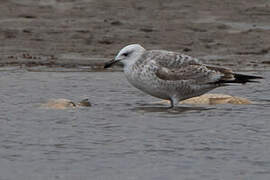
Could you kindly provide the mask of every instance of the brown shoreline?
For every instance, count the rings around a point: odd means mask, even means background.
[[[106,59],[111,59],[119,49],[128,44],[135,43],[140,43],[147,49],[164,49],[181,52],[195,57],[199,57],[207,63],[229,66],[240,69],[246,68],[269,67],[270,61],[270,3],[263,0],[254,1],[250,0],[232,0],[222,1],[206,0],[202,2],[197,0],[169,1],[138,1],[132,0],[127,2],[118,0],[90,1],[80,0],[76,1],[66,0],[37,1],[33,0],[2,0],[0,8],[0,66],[20,66],[75,67],[80,66],[101,67]]]

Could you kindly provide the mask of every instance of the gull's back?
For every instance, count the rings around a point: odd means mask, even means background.
[[[163,50],[148,50],[150,51],[145,51],[137,61],[136,65],[146,64],[148,61],[148,63],[151,61],[156,63],[161,66],[169,68],[179,68],[186,65],[197,64],[201,64],[199,60],[190,56],[183,54],[175,52]]]

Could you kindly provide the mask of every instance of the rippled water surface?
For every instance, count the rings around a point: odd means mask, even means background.
[[[137,90],[129,85],[122,73],[118,72],[29,72],[25,70],[0,70],[1,93],[0,104],[0,179],[8,180],[57,179],[70,180],[81,179],[126,180],[153,179],[157,180],[172,179],[185,179],[192,180],[203,179],[207,180],[222,179],[270,179],[270,95],[269,72],[262,72],[256,73],[267,78],[259,84],[252,84],[227,87],[218,89],[212,92],[224,93],[248,98],[258,103],[251,105],[230,105],[200,106],[182,105],[174,110],[168,110],[166,105],[154,105],[150,103],[158,100]],[[39,104],[53,98],[65,98],[78,101],[88,97],[93,106],[89,108],[85,108],[62,110],[52,110],[39,108]]]

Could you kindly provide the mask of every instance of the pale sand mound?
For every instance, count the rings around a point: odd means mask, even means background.
[[[229,95],[221,94],[206,94],[199,96],[184,100],[185,101],[180,101],[179,104],[206,104],[210,105],[221,104],[252,104],[252,102],[245,98],[238,97]],[[168,103],[170,102],[166,100],[162,100],[164,101],[154,102],[157,103]]]
[[[187,99],[183,101],[179,102],[179,104],[206,104],[210,105],[221,104],[252,104],[252,102],[245,98],[238,97],[222,94],[205,94],[200,96]],[[68,99],[52,99],[47,102],[48,103],[41,104],[40,108],[50,109],[54,109],[61,110],[70,108],[85,107],[90,107],[91,103],[86,99],[83,100],[78,103],[74,103],[74,102]],[[164,103],[169,103],[169,101],[165,100],[162,101],[154,102],[155,104]]]
[[[51,109],[56,109],[61,110],[69,108],[73,108],[82,107],[82,106],[85,107],[90,107],[91,105],[91,103],[87,100],[89,99],[85,99],[79,102],[80,103],[75,103],[70,100],[66,99],[52,99],[47,102],[48,103],[41,104],[40,108]]]

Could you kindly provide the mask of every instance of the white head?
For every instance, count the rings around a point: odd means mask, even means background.
[[[122,63],[124,66],[124,67],[132,64],[142,55],[145,50],[141,45],[137,44],[133,44],[126,46],[120,50],[116,57],[112,60],[106,63],[104,67],[105,68],[107,68],[118,62]]]

